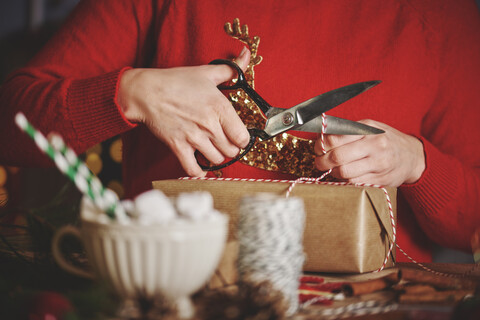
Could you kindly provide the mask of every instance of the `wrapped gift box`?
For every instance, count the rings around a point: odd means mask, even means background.
[[[388,252],[392,237],[392,225],[385,193],[382,189],[373,187],[359,187],[351,185],[336,185],[325,183],[297,183],[290,195],[303,198],[306,211],[306,220],[303,244],[306,257],[304,271],[344,273],[361,273],[377,270],[382,266]],[[236,253],[234,246],[239,203],[243,196],[260,192],[266,192],[285,195],[292,182],[257,181],[209,179],[181,179],[171,180],[153,181],[153,187],[162,191],[168,196],[175,196],[181,192],[204,191],[209,191],[214,199],[214,205],[216,209],[230,216],[229,235],[230,244],[226,247],[225,258],[223,262],[224,268],[228,268],[228,260],[233,260]],[[387,188],[391,200],[394,214],[396,210],[396,188]],[[392,266],[394,258],[389,258],[386,267]]]

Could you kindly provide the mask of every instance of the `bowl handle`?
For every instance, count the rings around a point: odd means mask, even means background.
[[[60,249],[60,245],[62,241],[65,236],[69,235],[73,236],[82,242],[81,235],[79,229],[73,226],[62,226],[54,235],[52,241],[52,252],[54,259],[59,266],[66,271],[72,274],[80,277],[89,279],[93,279],[94,277],[93,273],[76,266],[72,264],[65,259],[61,250]]]

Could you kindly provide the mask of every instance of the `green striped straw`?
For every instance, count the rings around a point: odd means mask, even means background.
[[[50,141],[30,124],[23,113],[17,113],[15,117],[15,122],[20,128],[24,132],[33,139],[39,149],[52,159],[55,163],[58,169],[70,179],[84,195],[88,196],[98,208],[105,212],[112,219],[116,218],[122,220],[126,217],[126,213],[115,192],[104,187],[99,180],[88,168],[82,160],[80,160],[74,151],[66,145],[59,134],[50,134]]]
[[[84,162],[79,159],[74,151],[66,145],[62,137],[55,133],[50,133],[47,137],[51,145],[56,151],[60,152],[72,169],[82,176],[87,182],[90,187],[90,191],[92,192],[94,196],[101,197],[105,194],[105,189],[102,185],[100,181],[90,170],[85,164]]]
[[[116,215],[124,215],[126,212],[116,212],[123,209],[123,206],[118,205],[118,199],[115,193],[109,189],[104,188],[102,184],[96,175],[94,175],[83,161],[79,159],[74,150],[67,146],[61,136],[55,133],[49,133],[48,138],[51,145],[56,151],[60,152],[68,164],[70,170],[76,172],[75,178],[76,184],[80,183],[84,185],[86,181],[88,188],[82,187],[90,193],[89,197],[97,200],[98,207],[103,208],[108,213],[107,214],[115,212]]]

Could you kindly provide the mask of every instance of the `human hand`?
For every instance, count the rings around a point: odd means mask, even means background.
[[[206,174],[199,166],[194,155],[196,149],[213,163],[218,164],[224,161],[225,157],[234,157],[249,141],[249,133],[228,99],[217,89],[217,85],[236,77],[236,72],[230,67],[226,65],[201,65],[203,66],[182,67],[163,69],[132,69],[125,71],[120,81],[118,93],[118,102],[128,121],[144,123],[154,135],[167,144],[177,157],[187,174],[191,176],[202,176]],[[235,61],[243,71],[247,68],[250,58],[250,53],[245,47]]]
[[[315,167],[322,171],[332,170],[331,175],[338,179],[352,183],[365,183],[396,187],[404,183],[414,183],[420,178],[425,168],[425,159],[423,145],[417,138],[403,133],[385,124],[371,120],[363,120],[359,122],[382,129],[386,133],[375,135],[324,135],[326,154],[323,154],[320,139],[315,142],[315,152],[317,156],[315,160]]]

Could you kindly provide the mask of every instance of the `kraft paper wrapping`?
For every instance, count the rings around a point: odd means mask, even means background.
[[[371,187],[358,187],[351,185],[339,185],[297,183],[290,195],[303,198],[306,212],[306,222],[303,242],[306,260],[303,271],[345,273],[363,273],[377,270],[382,266],[389,249],[390,242],[392,238],[392,226],[385,193],[382,189]],[[260,192],[267,192],[285,195],[290,183],[284,182],[205,180],[196,180],[165,180],[152,182],[153,187],[162,191],[168,196],[175,196],[181,192],[204,191],[209,191],[214,199],[214,205],[216,209],[230,216],[229,229],[229,243],[224,254],[224,260],[234,260],[233,254],[226,251],[232,250],[236,235],[236,226],[238,218],[238,208],[240,200],[243,196]],[[388,187],[388,191],[396,219],[396,189]],[[392,267],[394,259],[390,257],[386,267]],[[222,261],[225,265],[229,262]]]

